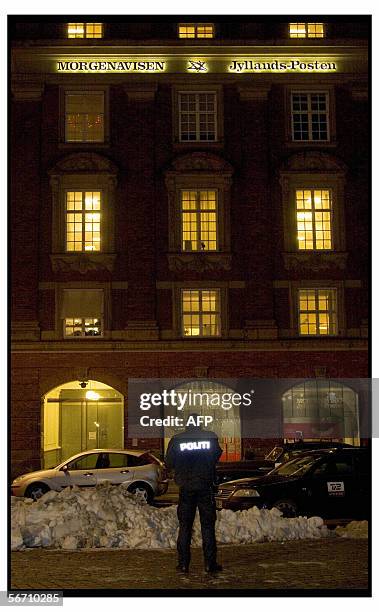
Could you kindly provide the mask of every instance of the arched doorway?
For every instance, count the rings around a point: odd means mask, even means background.
[[[182,415],[185,421],[191,413],[196,413],[203,416],[213,416],[213,422],[206,428],[215,432],[218,436],[220,445],[224,451],[219,461],[232,461],[241,459],[241,433],[240,412],[239,407],[227,403],[229,407],[226,409],[221,407],[221,400],[218,404],[216,396],[222,396],[226,402],[229,396],[235,393],[235,390],[221,384],[207,380],[197,380],[175,387],[176,392],[183,394],[191,390],[193,399],[196,393],[196,405],[188,402],[184,405]],[[165,451],[166,451],[169,440],[176,432],[172,428],[166,427],[164,433]],[[211,404],[209,398],[213,396],[213,401]]]
[[[124,402],[122,394],[106,384],[92,380],[83,382],[74,381],[60,385],[49,392],[43,397],[42,464],[45,468],[52,467],[69,457],[82,451],[97,448],[124,448]]]
[[[358,395],[353,389],[341,383],[334,381],[319,380],[315,379],[303,382],[292,387],[285,392],[282,397],[283,415],[283,437],[288,440],[299,439],[310,440],[336,441],[356,445],[360,445]]]

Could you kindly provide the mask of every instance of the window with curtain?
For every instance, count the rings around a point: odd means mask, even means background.
[[[336,335],[337,331],[337,290],[334,288],[310,288],[308,289],[300,289],[298,293],[298,301],[299,331],[300,335],[306,335],[310,336],[321,335]]]
[[[65,91],[65,142],[69,143],[82,142],[104,142],[104,115],[105,95],[105,91]]]
[[[182,333],[184,337],[200,337],[221,336],[220,305],[220,293],[219,289],[211,290],[206,289],[202,290],[186,289],[182,291]]]

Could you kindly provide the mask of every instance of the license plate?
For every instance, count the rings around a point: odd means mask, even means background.
[[[222,500],[216,500],[216,508],[218,509],[222,509]]]

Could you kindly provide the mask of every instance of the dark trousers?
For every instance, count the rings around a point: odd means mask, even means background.
[[[179,564],[183,566],[188,566],[190,562],[190,548],[193,524],[197,507],[199,510],[203,547],[204,560],[206,566],[213,566],[216,562],[216,552],[217,554],[215,533],[216,511],[213,492],[211,488],[203,489],[194,491],[181,488],[179,494],[179,501],[177,511],[179,522],[179,531],[177,545]]]

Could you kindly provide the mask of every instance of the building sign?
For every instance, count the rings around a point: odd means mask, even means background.
[[[99,60],[87,61],[78,60],[62,61],[57,61],[57,71],[60,72],[163,72],[165,69],[166,61],[146,60],[134,61],[129,60],[121,61],[111,61],[103,59]]]
[[[78,45],[75,49],[71,47],[20,47],[12,50],[12,74],[44,75],[53,74],[59,77],[78,74],[93,76],[109,75],[115,81],[122,79],[127,75],[143,76],[147,78],[166,77],[172,74],[194,76],[200,78],[204,75],[222,75],[226,78],[248,80],[260,77],[272,76],[279,79],[299,75],[328,76],[348,74],[367,74],[367,50],[357,46],[283,47],[268,46],[230,47],[195,47],[189,48],[164,46],[108,46],[95,49]]]
[[[93,58],[84,60],[79,57],[56,61],[56,71],[62,73],[155,73],[170,72],[193,73],[220,72],[231,72],[236,74],[247,73],[283,73],[287,72],[300,73],[311,73],[338,72],[338,66],[336,62],[325,59],[297,59],[282,57],[274,58],[270,57],[268,62],[266,57],[250,57],[239,59],[233,59],[221,61],[217,58],[206,59],[190,58],[183,60],[173,58],[169,60],[153,58],[124,58],[112,60],[103,58]]]
[[[321,62],[317,60],[310,61],[303,61],[300,59],[295,59],[288,61],[283,61],[279,59],[269,62],[262,59],[258,61],[249,59],[243,60],[233,60],[229,67],[229,71],[238,73],[245,72],[325,72],[337,71],[337,66],[336,62],[324,61]]]

